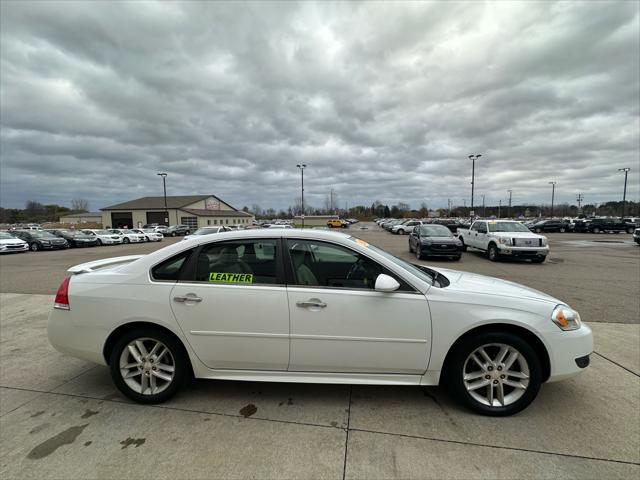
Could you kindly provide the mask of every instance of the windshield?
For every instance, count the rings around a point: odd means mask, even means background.
[[[0,239],[16,239],[13,236],[5,232],[0,232]]]
[[[529,229],[523,225],[517,222],[498,222],[494,223],[490,222],[488,224],[490,232],[525,232],[530,233]]]
[[[34,231],[30,231],[31,235],[36,238],[59,238],[54,235],[48,232]]]
[[[105,230],[97,230],[96,229],[95,234],[100,235],[112,235],[114,234],[110,232]]]
[[[419,232],[421,236],[442,237],[449,237],[453,236],[451,232],[448,228],[441,225],[424,225],[420,227]]]
[[[410,272],[410,273],[431,285],[433,284],[433,277],[424,271],[413,265],[393,255],[386,251],[372,245],[356,237],[351,236],[349,239],[379,254],[388,260],[389,260],[398,266]]]

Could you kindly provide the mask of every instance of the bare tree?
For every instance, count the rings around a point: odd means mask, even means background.
[[[88,212],[89,210],[89,202],[85,199],[73,199],[71,202],[71,206],[72,210],[80,212]]]

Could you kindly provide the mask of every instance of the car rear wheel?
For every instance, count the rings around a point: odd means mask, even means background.
[[[627,231],[628,234],[633,234],[634,232],[634,228],[628,228]]]
[[[128,237],[126,237],[123,239],[123,243],[127,244],[131,242],[130,241]]]
[[[407,242],[409,243],[409,252],[412,253],[414,252],[414,250],[412,246],[411,241]]]
[[[459,237],[460,242],[461,240],[462,246],[462,251],[465,252],[467,251],[467,247],[465,243],[464,244],[464,239],[461,237]]]
[[[101,239],[97,239],[97,246],[102,246],[103,244]]]
[[[596,226],[593,230],[593,233],[600,233],[600,229],[597,227]]]
[[[176,235],[176,232],[172,232],[171,235],[173,237],[177,236]]]
[[[489,260],[495,262],[499,260],[500,256],[497,246],[494,244],[490,244],[488,250],[488,256]]]
[[[520,337],[512,333],[504,332],[487,332],[467,339],[456,347],[447,363],[444,380],[457,398],[461,400],[467,407],[481,414],[491,416],[505,416],[514,414],[526,408],[538,394],[542,379],[542,371],[540,361],[532,347]]]
[[[559,229],[560,233],[565,233],[566,231],[567,230],[563,227]]]
[[[126,333],[118,340],[110,355],[110,365],[111,375],[115,385],[125,396],[139,403],[161,403],[172,397],[185,382],[188,377],[188,358],[179,342],[173,337],[161,331],[150,328],[140,328]]]

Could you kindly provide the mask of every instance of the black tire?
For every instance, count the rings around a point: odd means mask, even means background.
[[[31,251],[36,252],[39,250],[39,245],[36,243],[32,243],[30,247]]]
[[[594,228],[593,229],[593,233],[597,233],[596,234],[600,233],[600,228],[596,227]]]
[[[497,247],[494,243],[490,243],[487,251],[487,255],[490,261],[496,262],[500,260],[500,255]]]
[[[130,241],[128,237],[124,237],[123,242],[123,243],[127,244],[131,242]]]
[[[176,235],[176,232],[172,232],[171,235],[173,237],[177,236]]]
[[[460,261],[461,259],[461,255],[451,258],[455,261]]]
[[[566,231],[567,230],[563,227],[561,228],[560,228],[559,232],[561,233],[565,233]]]
[[[189,235],[190,233],[190,232],[188,229],[185,233],[185,235]]]
[[[97,241],[97,246],[103,246],[102,240],[98,238]]]
[[[417,246],[416,244],[415,254],[416,252],[416,257],[419,261],[420,260],[423,258],[420,245],[419,243]]]
[[[634,228],[629,228],[625,231],[629,234],[633,234],[634,232]]]
[[[540,228],[536,228],[535,231],[537,233],[542,233],[543,230]]]
[[[124,333],[117,341],[112,350],[109,361],[110,370],[113,382],[120,392],[135,402],[145,404],[154,404],[166,401],[175,395],[180,388],[184,386],[190,377],[190,367],[188,357],[182,344],[174,337],[160,330],[149,327],[142,327]],[[133,341],[140,338],[157,340],[165,345],[170,351],[174,361],[174,375],[172,381],[164,390],[157,394],[142,394],[129,387],[122,377],[120,366],[120,357],[123,351]]]
[[[535,398],[539,392],[542,381],[542,373],[541,362],[533,348],[519,336],[513,333],[496,331],[482,333],[467,338],[455,346],[453,351],[449,354],[443,373],[443,382],[451,392],[463,405],[480,414],[490,416],[508,416],[518,413],[528,406]],[[491,406],[478,402],[466,389],[463,378],[466,359],[477,349],[483,345],[504,344],[516,349],[524,358],[528,364],[529,374],[529,384],[521,397],[511,404],[504,406]]]
[[[461,240],[462,246],[462,251],[465,252],[466,252],[468,247],[466,245],[464,242],[464,241],[463,237],[459,237],[460,242]]]
[[[538,257],[540,256],[532,258],[532,263],[542,263],[546,260],[546,256]]]
[[[410,253],[414,253],[414,250],[411,244],[411,241],[408,242],[409,246],[409,251]]]

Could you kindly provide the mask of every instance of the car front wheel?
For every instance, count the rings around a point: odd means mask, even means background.
[[[127,244],[131,242],[130,241],[129,238],[125,237],[123,240],[123,243]]]
[[[164,402],[173,396],[185,382],[188,377],[188,358],[179,342],[173,337],[161,331],[150,328],[140,328],[126,333],[118,340],[110,356],[110,368],[112,378],[117,388],[127,397],[139,403],[151,404]]]
[[[514,414],[526,408],[538,394],[542,378],[540,361],[532,347],[520,337],[512,333],[504,332],[488,332],[469,338],[456,347],[447,365],[445,380],[455,396],[471,409],[481,414],[491,416],[506,416]]]
[[[33,243],[30,248],[31,248],[32,252],[33,250],[34,252],[39,250],[39,247],[37,243]]]
[[[490,244],[488,250],[488,259],[495,262],[498,261],[500,256],[498,250],[497,246],[494,244]]]
[[[422,254],[420,244],[416,245],[415,254],[416,252],[416,258],[419,260],[423,259],[422,258]]]

